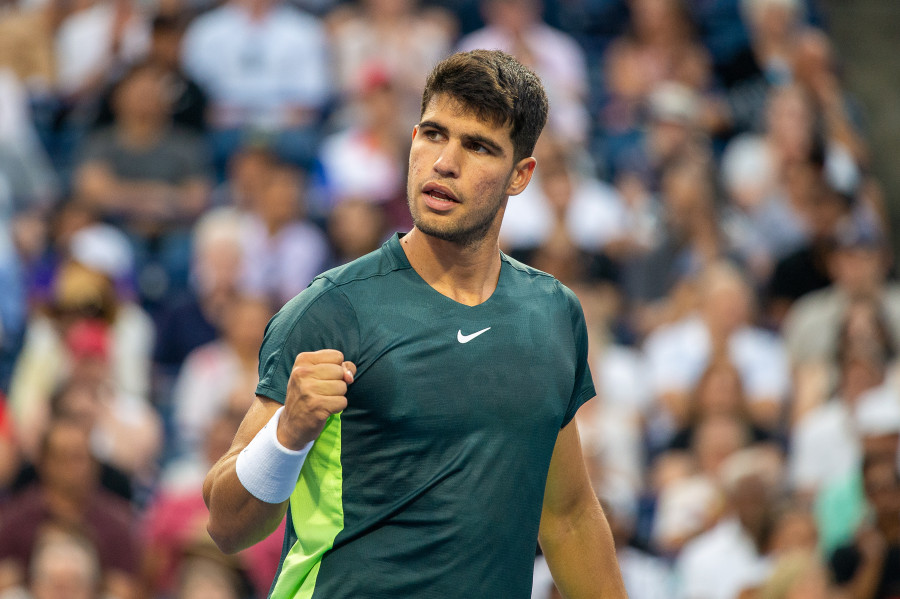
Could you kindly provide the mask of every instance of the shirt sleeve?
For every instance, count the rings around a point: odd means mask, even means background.
[[[359,328],[355,311],[346,296],[325,277],[319,277],[306,289],[286,304],[267,325],[259,356],[259,370],[260,380],[255,393],[284,404],[288,380],[296,357],[299,353],[330,349],[342,351],[345,360],[358,361],[359,345]]]
[[[571,422],[579,408],[585,403],[596,395],[588,360],[588,338],[586,325],[582,308],[580,303],[574,292],[564,286],[560,285],[564,291],[571,320],[576,363],[573,391],[561,426],[562,429]]]

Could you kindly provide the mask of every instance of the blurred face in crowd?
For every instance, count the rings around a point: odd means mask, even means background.
[[[377,249],[384,239],[386,222],[383,208],[379,205],[363,200],[345,200],[337,205],[333,210],[328,222],[328,232],[331,242],[339,256],[346,260],[357,258]]]
[[[487,0],[484,10],[485,21],[493,25],[514,33],[523,34],[539,19],[540,7],[537,0]]]
[[[840,248],[832,252],[829,264],[831,275],[836,285],[854,298],[876,297],[883,284],[886,273],[881,247],[862,247]]]
[[[701,414],[710,415],[734,415],[743,416],[745,410],[743,389],[740,374],[734,366],[723,362],[713,366],[701,379],[696,390],[697,411]]]
[[[631,24],[640,37],[652,37],[667,36],[677,33],[681,33],[685,25],[683,15],[676,4],[676,0],[631,0],[629,4],[631,15]]]
[[[43,485],[74,497],[84,497],[95,488],[98,474],[98,466],[90,451],[89,433],[83,426],[70,422],[60,421],[51,425],[40,459],[39,475]]]
[[[750,322],[753,290],[744,282],[739,273],[724,265],[718,265],[712,267],[700,281],[701,288],[699,292],[702,299],[702,312],[704,320],[714,336],[728,335]]]
[[[778,88],[770,93],[767,115],[768,134],[782,160],[791,161],[806,161],[809,157],[812,146],[813,126],[813,114],[807,99],[800,87],[794,87]]]
[[[692,162],[678,165],[666,171],[663,177],[662,186],[662,192],[666,210],[666,219],[676,237],[688,235],[707,219],[712,209],[712,195],[711,184],[704,168],[700,165]]]
[[[144,67],[130,74],[120,85],[114,97],[114,105],[116,114],[119,120],[161,123],[166,121],[169,117],[171,105],[170,90],[161,71],[153,67]]]
[[[95,599],[99,597],[100,567],[94,549],[88,545],[86,540],[76,539],[62,531],[44,530],[37,544],[31,565],[30,588],[33,599]]]
[[[270,229],[277,230],[280,226],[299,218],[301,211],[300,209],[303,191],[303,177],[296,169],[286,166],[277,166],[269,170],[268,178],[256,200],[255,207],[257,213],[263,221],[269,225]]]
[[[372,15],[376,15],[380,18],[384,19],[401,17],[410,14],[413,10],[416,4],[415,0],[364,0],[363,5],[368,13]]]
[[[246,297],[236,299],[227,307],[223,324],[225,337],[231,345],[235,347],[241,354],[256,354],[262,341],[264,331],[269,319],[272,315],[269,305],[264,300]]]
[[[783,2],[774,2],[770,0],[750,0],[749,5],[749,15],[748,24],[752,30],[755,38],[783,40],[793,32],[797,22],[797,9]]]
[[[733,416],[723,415],[715,415],[707,417],[700,422],[695,433],[692,449],[701,471],[713,477],[717,476],[720,467],[727,458],[746,445],[748,440],[746,428],[742,422]]]

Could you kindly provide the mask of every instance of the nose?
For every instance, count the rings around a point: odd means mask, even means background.
[[[460,148],[455,144],[451,143],[447,143],[442,148],[440,153],[434,163],[433,168],[436,173],[443,177],[454,178],[459,175],[459,152]]]

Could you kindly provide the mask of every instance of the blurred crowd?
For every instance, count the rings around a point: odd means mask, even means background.
[[[586,312],[598,398],[580,410],[579,424],[593,482],[613,527],[621,566],[631,599],[868,599],[900,597],[900,381],[896,351],[900,340],[900,288],[892,280],[891,239],[881,187],[872,175],[864,116],[845,85],[824,12],[810,0],[192,0],[0,0],[0,598],[243,599],[265,596],[281,551],[281,533],[234,557],[221,554],[207,537],[200,487],[207,469],[228,446],[257,385],[258,350],[267,319],[320,272],[378,248],[388,235],[411,227],[405,204],[406,158],[426,72],[454,49],[502,48],[539,73],[551,99],[550,121],[536,149],[539,168],[526,193],[510,199],[501,235],[504,252],[553,274],[576,291]],[[556,596],[545,563],[536,556],[534,599]]]

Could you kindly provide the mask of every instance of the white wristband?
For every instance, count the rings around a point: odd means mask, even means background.
[[[313,445],[313,440],[299,450],[292,450],[283,446],[277,439],[277,426],[284,407],[282,406],[275,413],[269,421],[240,453],[236,461],[236,473],[242,485],[255,497],[266,503],[279,504],[289,499],[297,483],[301,469],[306,457]]]

